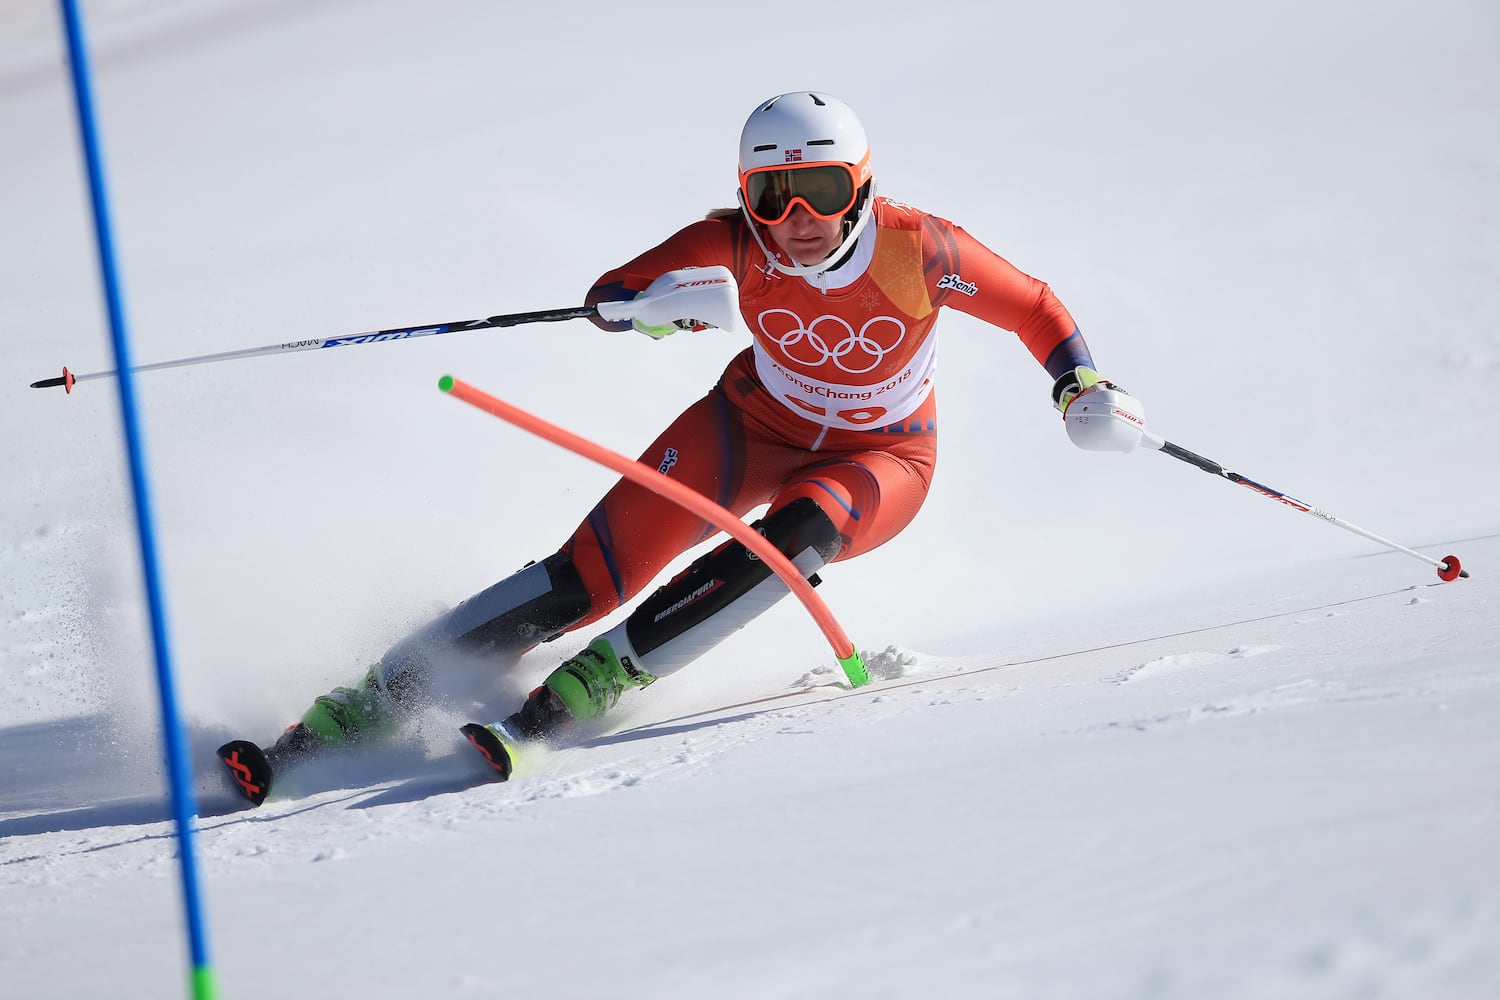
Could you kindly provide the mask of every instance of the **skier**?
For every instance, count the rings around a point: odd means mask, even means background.
[[[940,307],[949,306],[1014,333],[1052,378],[1052,402],[1060,409],[1102,383],[1074,320],[1047,285],[1018,270],[952,223],[877,195],[865,130],[847,103],[827,94],[795,91],[760,103],[743,126],[738,163],[738,209],[717,210],[595,281],[588,305],[654,294],[658,277],[683,268],[726,266],[738,284],[739,310],[753,339],[705,396],[684,411],[642,454],[642,460],[741,516],[769,503],[758,529],[808,577],[832,562],[851,559],[892,539],[914,518],[928,491],[936,460],[935,323]],[[715,533],[702,519],[626,479],[609,491],[561,548],[470,598],[393,646],[356,686],[325,694],[279,739],[272,756],[351,742],[387,726],[419,699],[426,679],[444,650],[481,651],[511,663],[536,645],[600,621],[635,597],[677,556]],[[550,674],[497,730],[506,742],[547,739],[576,720],[600,718],[628,691],[676,672],[788,594],[786,584],[732,539],[703,555]],[[657,340],[704,324],[685,316],[661,325],[594,320],[605,331],[637,329]]]

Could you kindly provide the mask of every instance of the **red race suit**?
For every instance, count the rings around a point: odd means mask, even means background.
[[[935,325],[940,307],[952,307],[1014,333],[1053,377],[1092,360],[1072,317],[1046,284],[1023,273],[952,223],[889,199],[876,198],[870,223],[840,266],[815,275],[791,276],[774,269],[741,216],[717,212],[596,280],[586,303],[630,299],[666,271],[695,266],[727,265],[739,283],[740,311],[753,343],[731,361],[716,386],[679,416],[639,458],[742,517],[765,503],[773,509],[805,495],[814,499],[840,530],[839,561],[875,548],[898,534],[914,517],[927,493],[936,460]],[[716,532],[710,524],[641,486],[622,479],[589,514],[566,545],[593,601],[584,625],[613,611],[643,589],[671,560]],[[630,324],[595,320],[604,329],[626,330]]]

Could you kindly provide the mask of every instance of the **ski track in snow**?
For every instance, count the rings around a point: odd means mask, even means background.
[[[455,732],[461,719],[446,714],[423,720],[420,733],[389,747],[355,751],[343,760],[325,759],[282,776],[270,802],[247,813],[216,769],[203,771],[199,786],[208,856],[233,862],[261,857],[270,851],[260,832],[284,819],[341,829],[348,817],[388,807],[438,823],[467,823],[483,818],[518,818],[546,802],[623,793],[651,782],[688,779],[713,769],[717,758],[767,739],[869,726],[927,708],[1002,698],[1025,698],[1032,689],[1071,689],[1109,662],[1131,662],[1130,648],[1176,645],[1183,651],[1151,656],[1091,678],[1116,688],[1179,684],[1181,707],[1144,716],[1113,717],[1054,732],[1053,736],[1115,730],[1139,731],[1338,703],[1419,699],[1461,694],[1468,681],[1401,687],[1309,677],[1288,679],[1269,671],[1263,679],[1244,669],[1253,658],[1275,658],[1288,644],[1245,641],[1217,651],[1191,649],[1198,639],[1168,637],[1117,643],[1104,652],[1083,651],[989,664],[982,658],[940,658],[896,646],[864,654],[874,680],[870,687],[850,690],[835,667],[816,667],[780,693],[603,735],[560,750],[527,749],[510,784],[486,784],[484,768],[460,740],[443,747],[441,734]],[[159,823],[137,824],[132,817],[162,808],[142,799],[95,809],[96,828],[48,830],[44,814],[0,816],[0,834],[37,837],[37,847],[0,861],[3,866],[38,864],[45,870],[61,857],[154,844],[167,834]],[[1210,683],[1228,667],[1237,667],[1233,696],[1197,699],[1193,682]],[[1304,617],[1301,611],[1278,615],[1287,631],[1324,624],[1343,612]],[[1265,631],[1263,625],[1207,625],[1194,632]],[[162,859],[152,857],[121,869],[155,872]],[[310,862],[337,860],[340,854],[319,848],[306,859]],[[375,826],[355,838],[401,837]],[[1381,594],[1360,600],[1387,605],[1399,595]],[[204,748],[220,737],[215,734],[195,740]],[[1405,604],[1432,603],[1432,598],[1411,597]]]

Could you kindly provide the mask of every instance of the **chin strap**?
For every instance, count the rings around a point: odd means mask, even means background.
[[[858,218],[845,236],[839,248],[822,261],[811,265],[783,264],[768,247],[761,234],[761,227],[750,214],[744,200],[743,191],[736,192],[741,211],[757,243],[765,255],[768,267],[789,276],[806,276],[820,274],[834,267],[851,253],[859,236],[873,215],[873,204],[876,193],[876,183],[873,177],[869,180],[869,190]]]

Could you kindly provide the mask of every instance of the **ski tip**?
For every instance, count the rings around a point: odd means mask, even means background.
[[[470,743],[485,759],[501,781],[507,780],[512,776],[514,764],[512,748],[503,742],[493,727],[477,723],[467,723],[460,730]]]
[[[243,740],[233,740],[219,747],[217,754],[226,767],[238,791],[255,806],[261,805],[271,790],[274,773],[265,752],[256,744]]]

